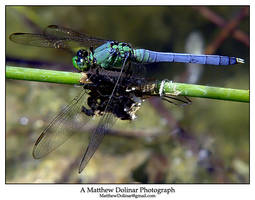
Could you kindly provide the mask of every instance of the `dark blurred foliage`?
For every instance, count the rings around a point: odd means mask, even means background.
[[[192,98],[192,106],[180,107],[161,102],[158,98],[145,102],[138,114],[138,119],[133,122],[118,122],[114,127],[111,134],[107,136],[83,173],[78,175],[78,166],[80,157],[88,143],[89,130],[96,125],[97,119],[91,121],[90,127],[82,130],[73,130],[78,133],[55,152],[40,160],[34,160],[31,154],[33,145],[42,130],[62,107],[78,94],[81,89],[70,86],[32,82],[10,80],[6,80],[6,183],[52,183],[56,182],[87,183],[249,183],[249,104],[224,101]],[[249,43],[240,40],[236,35],[239,30],[249,39],[249,12],[241,16],[245,8],[236,6],[193,7],[173,6],[114,6],[110,7],[102,6],[79,6],[75,7],[65,6],[42,6],[24,7],[6,6],[6,52],[7,64],[15,66],[26,66],[40,68],[74,71],[71,62],[72,55],[60,50],[39,48],[20,45],[10,42],[8,36],[14,32],[40,32],[48,25],[55,24],[71,28],[80,32],[84,32],[92,36],[128,42],[134,46],[159,51],[186,52],[187,39],[194,31],[201,36],[199,40],[205,47],[204,51],[208,50],[208,46],[213,46],[220,40],[218,47],[209,53],[240,57],[246,60],[246,64],[227,67],[201,66],[194,66],[203,70],[195,83],[206,85],[242,89],[249,89]],[[175,63],[147,65],[149,76],[158,79],[167,79],[186,82],[192,71],[187,71],[187,65]],[[221,26],[215,22],[218,16],[225,21]],[[206,15],[202,12],[210,10],[215,16]],[[231,21],[235,23],[228,29],[226,28]],[[196,51],[196,42],[192,50]]]

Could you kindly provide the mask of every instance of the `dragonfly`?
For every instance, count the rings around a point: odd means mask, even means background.
[[[35,143],[33,151],[33,157],[37,159],[42,158],[57,148],[73,135],[73,129],[82,128],[89,120],[93,116],[99,116],[101,117],[97,127],[91,135],[89,143],[81,160],[79,168],[79,174],[85,168],[89,161],[96,151],[108,130],[113,126],[117,118],[124,120],[131,120],[135,118],[135,113],[140,107],[142,100],[146,97],[151,96],[152,91],[151,87],[140,87],[145,84],[143,76],[136,75],[134,66],[140,66],[144,64],[153,63],[166,62],[170,63],[174,62],[206,64],[211,65],[233,65],[245,62],[242,58],[216,55],[200,55],[181,53],[159,52],[143,49],[137,49],[132,47],[129,43],[103,39],[89,36],[67,28],[56,25],[50,25],[44,29],[43,33],[38,34],[32,33],[14,33],[9,36],[10,40],[16,43],[40,47],[64,49],[76,54],[72,59],[73,66],[81,72],[87,72],[88,78],[92,83],[83,85],[83,91],[70,102],[51,122],[43,131]],[[164,100],[173,103],[172,99],[186,103],[190,102],[183,100],[168,96],[163,96]],[[83,123],[68,123],[72,120],[75,121],[83,121]],[[146,90],[143,88],[151,88]]]

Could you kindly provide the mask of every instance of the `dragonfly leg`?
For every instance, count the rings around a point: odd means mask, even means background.
[[[185,99],[178,98],[173,96],[163,95],[165,96],[161,97],[161,99],[168,102],[176,105],[183,106],[190,105],[192,102],[188,97],[184,96],[181,97],[184,98]],[[172,101],[171,100],[174,100],[176,101],[176,103]],[[181,103],[183,104],[178,104],[177,102]],[[172,99],[170,100],[168,99]]]
[[[84,106],[82,106],[82,108],[81,112],[82,112],[88,116],[94,116],[95,114],[93,110],[92,109],[88,109]]]
[[[130,61],[127,65],[126,69],[125,70],[127,77],[128,78],[130,78],[133,74],[133,73],[131,69],[131,63]]]
[[[94,49],[91,45],[90,50],[93,56],[94,54]]]

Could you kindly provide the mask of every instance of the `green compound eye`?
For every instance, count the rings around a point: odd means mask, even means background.
[[[77,63],[78,57],[76,56],[75,55],[72,59],[73,66],[80,71],[81,71],[81,70]]]
[[[81,58],[77,57],[79,56],[74,56],[72,59],[73,65],[77,70],[81,71],[85,71],[89,68],[88,65],[87,61],[85,59]]]

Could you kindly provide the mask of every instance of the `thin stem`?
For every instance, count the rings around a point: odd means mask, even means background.
[[[166,94],[175,95],[187,96],[192,97],[207,98],[221,100],[235,101],[242,102],[249,102],[249,90],[242,90],[238,89],[224,88],[207,86],[191,84],[180,83],[176,83],[171,81],[165,81],[164,84],[163,88],[163,92]],[[162,83],[163,82],[158,82],[157,87],[158,89]]]
[[[204,98],[223,100],[243,102],[249,102],[249,90],[244,90],[227,88],[213,87],[200,85],[177,83],[170,81],[159,81],[156,85],[156,95],[160,95],[160,93],[177,96],[184,96]],[[81,73],[66,72],[60,71],[29,68],[6,66],[6,78],[11,79],[23,80],[32,81],[46,82],[64,84],[79,84],[82,77]],[[159,91],[162,86],[163,83],[163,91]]]
[[[81,79],[82,75],[79,73],[68,72],[51,70],[46,70],[30,68],[17,67],[7,66],[6,69],[6,78],[11,79],[23,80],[32,81],[47,82],[51,83],[68,84],[79,84],[79,80]]]

